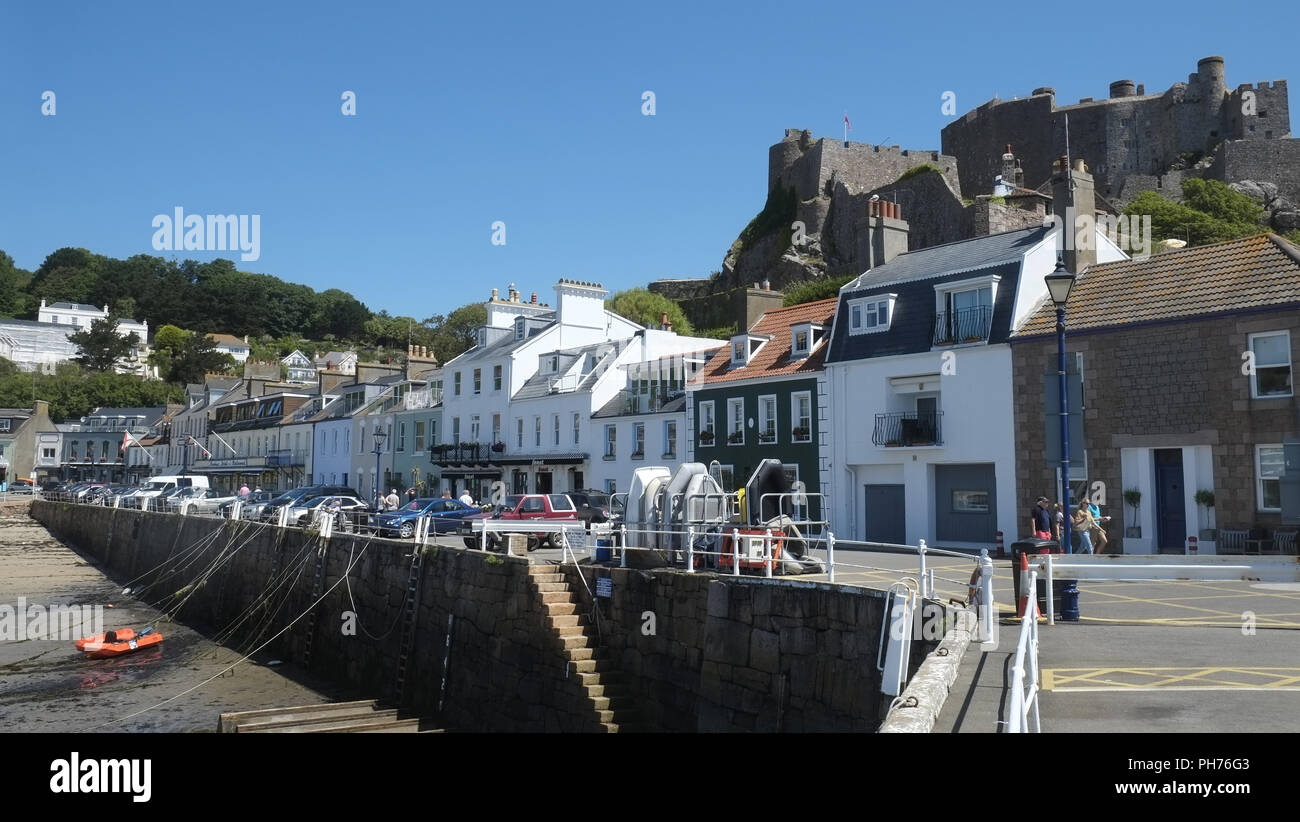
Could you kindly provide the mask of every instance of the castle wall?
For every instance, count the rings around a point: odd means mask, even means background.
[[[1207,176],[1223,181],[1255,180],[1272,182],[1277,185],[1279,195],[1300,207],[1300,139],[1281,140],[1248,140],[1230,141],[1221,146],[1215,163]]]

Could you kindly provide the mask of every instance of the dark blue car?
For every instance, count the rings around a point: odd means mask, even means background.
[[[429,516],[435,533],[455,533],[458,529],[460,521],[463,517],[481,514],[481,509],[466,505],[454,498],[418,498],[411,501],[396,511],[379,515],[377,519],[377,528],[381,536],[397,536],[408,539],[414,535],[417,519],[422,516]]]

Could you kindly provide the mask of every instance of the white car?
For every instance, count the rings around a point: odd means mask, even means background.
[[[305,500],[291,508],[288,517],[288,522],[295,523],[302,528],[312,523],[317,509],[337,499],[340,503],[339,510],[349,516],[347,521],[355,523],[357,519],[357,512],[365,512],[369,510],[369,504],[355,497],[350,496],[328,495]]]

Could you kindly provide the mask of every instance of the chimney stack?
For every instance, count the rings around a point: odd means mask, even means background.
[[[1002,180],[1004,185],[1009,186],[1013,186],[1017,185],[1016,176],[1017,165],[1015,156],[1012,152],[1011,145],[1007,143],[1002,159]]]
[[[491,295],[491,301],[497,301],[499,296],[499,292],[498,288],[493,287]]]
[[[1065,267],[1073,273],[1079,274],[1097,263],[1096,234],[1095,230],[1096,208],[1094,181],[1082,159],[1076,160],[1072,169],[1067,157],[1061,154],[1052,177],[1053,214],[1059,219],[1059,225],[1063,234],[1061,240]]]
[[[532,291],[531,296],[530,304],[535,305],[537,304],[537,293]]]
[[[897,203],[882,199],[870,201],[870,217],[868,224],[867,248],[863,250],[867,259],[869,269],[886,263],[908,250],[908,240],[909,226],[902,218],[901,208]]]

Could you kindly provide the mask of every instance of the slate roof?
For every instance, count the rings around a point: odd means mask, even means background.
[[[61,301],[46,305],[45,309],[77,310],[91,312],[98,312],[102,313],[102,307]]]
[[[1276,234],[1261,234],[1250,237],[1155,255],[1143,260],[1130,260],[1094,265],[1078,276],[1067,303],[1067,333],[1094,328],[1106,328],[1258,308],[1300,304],[1300,249]],[[1047,300],[1021,324],[1012,337],[1016,339],[1055,334],[1055,307]]]
[[[793,360],[790,354],[792,342],[790,328],[801,323],[814,323],[829,326],[835,314],[838,297],[824,300],[768,311],[748,330],[750,335],[766,335],[771,337],[742,367],[731,367],[731,344],[725,345],[714,354],[695,377],[694,385],[702,385],[760,378],[811,375],[822,370],[826,346],[824,341],[807,357]]]
[[[684,393],[663,404],[655,410],[646,410],[634,412],[625,410],[626,402],[623,394],[617,395],[598,410],[592,414],[592,418],[603,418],[629,416],[643,416],[681,412],[685,409],[686,401],[686,396]]]
[[[869,271],[842,287],[828,362],[832,363],[878,357],[920,353],[932,350],[936,319],[935,286],[944,282],[965,280],[977,276],[994,275],[1000,278],[994,303],[988,342],[992,344],[1007,342],[1024,254],[1051,236],[1051,226],[1034,226],[909,252]],[[885,293],[897,294],[889,329],[878,333],[849,334],[849,300]]]
[[[590,390],[601,376],[608,371],[620,352],[626,349],[629,340],[611,340],[578,348],[552,351],[542,355],[542,359],[552,354],[558,354],[562,356],[575,356],[581,359],[593,354],[598,355],[599,363],[579,383],[573,391],[567,391],[562,393],[576,393]],[[550,383],[558,377],[554,374],[543,374],[539,368],[538,372],[528,379],[512,398],[512,401],[547,396],[551,394]]]
[[[557,325],[558,321],[554,320],[549,324],[538,329],[519,340],[515,339],[513,327],[510,333],[498,340],[483,347],[476,347],[468,350],[452,360],[458,366],[468,363],[505,356],[532,340],[536,336]]]
[[[230,347],[247,348],[251,350],[251,346],[242,339],[233,335],[211,333],[206,336],[212,339],[218,344],[225,345]]]

